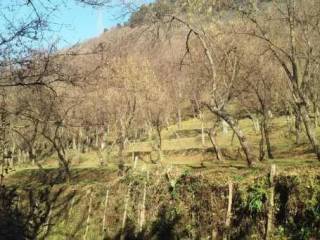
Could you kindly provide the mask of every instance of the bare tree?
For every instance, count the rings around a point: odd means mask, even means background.
[[[241,91],[235,87],[241,78],[246,76],[248,73],[242,70],[240,62],[240,54],[236,48],[232,44],[232,40],[230,45],[219,46],[218,44],[225,43],[223,40],[215,41],[216,46],[212,46],[213,39],[210,36],[210,31],[199,30],[190,23],[176,16],[170,16],[170,23],[176,22],[181,24],[188,32],[186,39],[186,52],[181,62],[184,63],[185,58],[192,53],[192,39],[193,35],[198,42],[199,47],[203,50],[204,66],[208,74],[207,77],[208,81],[206,86],[208,91],[203,93],[201,101],[201,105],[206,107],[211,112],[219,118],[224,120],[230,127],[238,138],[246,159],[248,166],[251,166],[254,159],[248,141],[243,132],[226,108],[227,104],[231,102]],[[221,40],[221,34],[217,34]],[[221,54],[217,54],[218,50]]]
[[[283,71],[286,77],[287,84],[291,92],[291,97],[290,101],[295,111],[297,131],[299,134],[300,122],[302,122],[309,141],[319,161],[320,159],[320,151],[318,142],[315,133],[315,127],[312,121],[311,97],[308,93],[312,88],[310,79],[314,68],[318,58],[319,20],[318,12],[320,6],[318,1],[312,1],[304,2],[293,0],[283,2],[281,1],[274,1],[269,7],[270,9],[252,9],[248,11],[242,11],[246,26],[247,31],[242,32],[263,42],[265,46]]]

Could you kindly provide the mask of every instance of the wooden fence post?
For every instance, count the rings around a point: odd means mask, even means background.
[[[88,214],[86,222],[85,234],[84,235],[83,240],[86,240],[87,239],[87,235],[89,230],[90,220],[92,213],[92,189],[90,189],[88,195],[89,193],[89,205]]]
[[[107,231],[106,224],[106,215],[108,203],[109,195],[109,190],[107,190],[105,198],[104,207],[103,219],[102,230],[104,234],[105,235]]]
[[[272,163],[270,172],[269,181],[270,186],[269,193],[268,209],[267,220],[266,229],[265,240],[267,240],[271,239],[272,235],[273,227],[274,201],[275,187],[274,178],[276,174],[276,165]]]
[[[142,202],[141,210],[140,215],[139,232],[142,232],[144,224],[145,224],[145,220],[146,202],[147,186],[147,184],[149,177],[149,171],[147,171],[147,177],[144,183],[143,195]]]
[[[227,210],[225,226],[226,234],[225,233],[223,239],[228,239],[229,235],[230,225],[231,225],[232,211],[233,193],[233,182],[231,181],[229,181],[228,186],[228,191],[229,189],[228,196],[228,206]]]
[[[124,232],[126,225],[127,215],[128,209],[130,198],[131,186],[131,182],[128,187],[128,190],[127,195],[125,199],[125,205],[123,217],[121,228],[120,240],[124,240],[125,238],[125,232]]]
[[[133,158],[134,164],[133,168],[134,170],[137,166],[138,162],[138,156],[133,155],[135,156]]]

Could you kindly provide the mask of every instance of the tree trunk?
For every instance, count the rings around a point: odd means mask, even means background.
[[[28,151],[29,160],[34,167],[35,164],[35,160],[36,156],[34,154],[34,148],[32,147],[31,146],[28,150]]]
[[[260,123],[260,131],[261,135],[260,146],[260,155],[259,159],[262,160],[264,159],[265,152],[264,151],[265,146],[266,146],[268,158],[271,159],[275,158],[273,156],[270,138],[270,133],[269,120],[269,116],[268,112],[264,112],[262,119]]]
[[[268,158],[271,159],[275,158],[273,156],[271,143],[270,138],[270,132],[269,121],[269,117],[266,117],[264,121],[263,128],[265,140],[266,145],[267,149]]]
[[[314,152],[315,153],[318,160],[320,161],[320,151],[319,144],[317,140],[316,135],[315,126],[313,126],[307,111],[306,106],[302,106],[300,107],[301,113],[301,117],[303,121],[305,127],[306,133],[310,143],[313,148]]]
[[[295,117],[295,130],[296,144],[300,144],[301,142],[301,121],[302,123],[301,115],[301,111],[300,106],[299,108],[296,112]]]
[[[66,178],[66,181],[69,183],[71,179],[71,174],[68,162],[66,160],[63,154],[59,153],[59,155],[58,153],[60,161],[62,164],[63,170],[65,174]]]
[[[208,105],[207,106],[209,110],[220,118],[222,118],[230,127],[233,131],[237,137],[240,143],[242,149],[245,155],[246,160],[249,167],[251,167],[253,162],[254,162],[254,158],[252,154],[250,149],[249,144],[244,134],[240,128],[239,127],[237,123],[233,120],[231,116],[230,116],[225,112],[221,110],[214,108],[213,108]]]
[[[212,144],[218,160],[220,161],[224,161],[224,159],[220,149],[216,141],[216,131],[213,129],[212,129],[208,131],[209,138]]]
[[[65,174],[66,180],[69,183],[71,179],[71,174],[69,166],[69,163],[66,158],[65,152],[62,146],[59,146],[59,143],[56,143],[54,139],[52,142],[53,146],[57,153],[59,161],[59,165],[62,167]]]
[[[241,129],[236,125],[238,124],[234,124],[234,122],[229,119],[225,121],[229,124],[229,125],[232,130],[233,130],[235,134],[238,138],[242,149],[245,155],[246,160],[249,167],[251,167],[254,160],[254,157],[253,157],[247,140]]]
[[[263,123],[261,123],[260,132],[261,137],[260,135],[259,150],[259,160],[262,161],[264,160],[265,154],[264,148],[265,144],[265,136],[264,132]]]

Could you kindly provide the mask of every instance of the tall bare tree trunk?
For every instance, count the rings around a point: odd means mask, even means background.
[[[264,129],[264,136],[265,136],[267,151],[269,160],[270,159],[274,159],[273,152],[272,153],[272,148],[270,138],[268,126],[265,126]]]
[[[71,179],[71,174],[68,159],[67,161],[66,156],[64,150],[59,147],[58,144],[57,145],[54,141],[52,142],[54,147],[57,152],[60,168],[61,166],[63,171],[64,171],[66,179],[67,182],[69,183]]]
[[[219,146],[218,145],[216,141],[216,131],[214,129],[210,129],[208,132],[209,138],[213,146],[214,150],[216,154],[217,159],[220,161],[224,161],[224,159]]]
[[[238,138],[242,149],[245,155],[246,160],[249,167],[251,167],[254,160],[254,157],[252,155],[251,150],[248,143],[247,139],[240,128],[236,125],[230,125],[230,126],[233,130]]]
[[[301,142],[301,124],[302,122],[300,109],[298,109],[295,115],[295,130],[296,144],[300,144]]]
[[[230,127],[233,131],[237,137],[240,143],[242,149],[244,153],[248,166],[251,167],[253,162],[254,162],[254,158],[251,152],[251,150],[249,146],[249,144],[246,137],[242,131],[239,127],[237,123],[233,120],[231,116],[230,116],[225,112],[221,110],[214,108],[210,107],[212,106],[207,105],[207,106],[209,110],[220,118],[224,120]]]
[[[261,126],[260,129],[260,135],[259,150],[259,160],[262,161],[264,160],[265,156],[265,152],[264,148],[265,144],[265,135],[263,126]],[[263,123],[260,124],[263,125]]]
[[[264,158],[264,146],[266,146],[268,158],[271,159],[275,158],[273,156],[271,143],[270,138],[270,123],[269,114],[268,112],[264,110],[262,118],[260,125],[261,140],[260,143],[260,160],[263,160]],[[263,153],[261,152],[262,150],[263,152]]]

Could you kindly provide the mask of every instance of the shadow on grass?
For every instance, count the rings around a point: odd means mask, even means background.
[[[139,240],[152,239],[156,240],[157,239],[162,240],[160,239],[172,240],[179,239],[176,230],[176,226],[179,222],[181,220],[181,216],[175,212],[174,212],[169,208],[164,206],[160,210],[156,219],[151,225],[149,231],[146,229],[144,229],[140,232],[138,232],[135,224],[132,219],[127,219],[127,221],[125,229],[121,230],[113,237],[107,236],[104,237],[103,240],[123,239],[128,240]]]
[[[44,185],[33,187],[1,186],[0,187],[0,239],[10,240],[29,239],[46,239],[51,230],[52,227],[55,223],[55,216],[60,216],[64,213],[69,201],[73,197],[72,193],[62,197],[66,189],[65,187],[55,187],[55,182],[61,182],[56,180],[52,182],[53,179],[48,179],[43,182],[49,182],[51,185]]]

